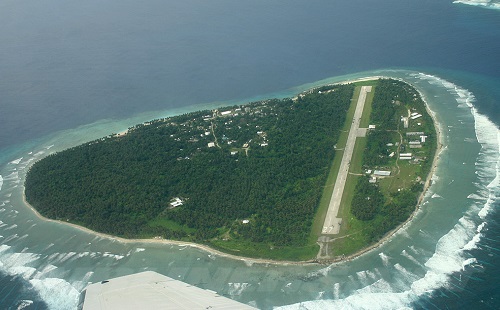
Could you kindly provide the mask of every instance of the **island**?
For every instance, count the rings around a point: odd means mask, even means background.
[[[44,217],[81,226],[104,234],[131,239],[175,240],[205,245],[213,249],[241,257],[261,258],[284,261],[329,261],[342,259],[361,252],[374,245],[410,218],[418,206],[429,180],[438,144],[434,122],[419,92],[406,82],[392,79],[368,79],[354,82],[320,86],[299,94],[295,98],[273,99],[158,119],[131,127],[126,132],[116,133],[48,156],[31,165],[25,183],[25,200]]]

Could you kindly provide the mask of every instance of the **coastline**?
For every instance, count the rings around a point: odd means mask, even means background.
[[[50,219],[43,216],[27,202],[26,197],[23,190],[23,202],[40,220],[69,226],[82,231],[99,237],[117,241],[123,243],[132,243],[155,244],[173,245],[193,247],[218,256],[246,262],[262,264],[287,265],[299,265],[314,264],[319,263],[315,260],[305,261],[277,261],[269,259],[262,259],[239,256],[227,253],[217,250],[205,245],[191,242],[181,241],[166,239],[128,239],[107,234],[94,231],[88,228],[72,223],[59,220]]]
[[[390,78],[400,80],[410,85],[416,89],[424,103],[427,111],[431,117],[435,128],[437,137],[436,144],[436,151],[433,158],[431,168],[425,182],[424,187],[413,212],[408,219],[389,232],[377,242],[362,249],[348,256],[339,256],[329,259],[322,260],[314,259],[303,261],[287,261],[247,257],[234,255],[217,250],[206,245],[196,243],[166,239],[153,238],[149,239],[127,239],[94,231],[88,228],[75,224],[58,220],[50,219],[43,216],[27,202],[23,184],[23,201],[26,206],[31,209],[40,220],[66,225],[96,236],[124,243],[161,244],[193,247],[214,255],[253,264],[278,265],[328,265],[353,260],[381,246],[386,242],[402,228],[413,220],[431,184],[431,180],[436,170],[439,157],[442,150],[442,141],[440,124],[437,121],[435,113],[431,110],[425,97],[414,85],[401,79],[385,76],[372,76],[323,85],[330,85],[343,84],[366,81],[384,78]],[[321,86],[316,86],[302,93],[310,92]],[[118,134],[119,136],[126,135],[127,131]]]
[[[429,188],[432,184],[432,177],[435,173],[437,168],[437,163],[443,148],[442,147],[442,133],[439,122],[437,121],[435,113],[431,110],[425,97],[415,86],[405,81],[407,83],[413,86],[419,94],[425,105],[427,113],[431,116],[436,132],[437,137],[436,144],[436,149],[431,166],[431,168],[426,178],[423,189],[420,195],[414,210],[408,219],[389,232],[377,242],[359,251],[344,258],[330,260],[334,263],[352,260],[381,246],[393,236],[401,229],[412,221],[418,211]]]

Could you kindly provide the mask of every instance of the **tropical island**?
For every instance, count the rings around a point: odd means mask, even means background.
[[[300,94],[296,98],[273,99],[158,119],[131,127],[126,132],[115,134],[50,155],[32,165],[26,177],[25,188],[26,201],[45,217],[82,226],[98,232],[126,238],[177,240],[207,245],[211,248],[239,256],[295,261],[332,260],[354,254],[376,243],[411,217],[429,180],[437,147],[437,137],[434,123],[420,94],[410,84],[394,79],[381,79],[322,86]]]

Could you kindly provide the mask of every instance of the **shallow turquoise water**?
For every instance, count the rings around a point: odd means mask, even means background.
[[[5,273],[20,275],[31,284],[50,308],[68,309],[77,306],[79,293],[87,283],[146,270],[154,270],[189,283],[213,290],[219,293],[260,308],[271,308],[277,306],[298,307],[301,302],[309,308],[320,308],[338,306],[355,309],[369,305],[384,308],[391,308],[410,305],[433,290],[447,286],[453,274],[481,268],[481,263],[469,252],[477,247],[482,235],[481,230],[488,225],[488,215],[496,199],[491,190],[498,187],[497,166],[499,158],[498,129],[483,116],[477,114],[471,106],[475,99],[470,92],[441,78],[417,72],[398,70],[380,70],[318,81],[315,85],[370,75],[399,77],[415,85],[424,95],[440,123],[443,146],[433,184],[414,220],[382,246],[352,261],[330,266],[280,266],[255,264],[218,257],[186,246],[147,244],[124,244],[112,239],[102,238],[65,225],[39,220],[22,202],[23,177],[30,163],[48,154],[125,128],[142,120],[150,119],[152,115],[148,114],[121,121],[104,121],[52,135],[30,149],[19,152],[16,158],[2,167],[3,184],[0,193],[2,223],[0,229],[3,240],[0,250],[0,265]],[[291,95],[313,85],[309,84],[274,95],[281,96]],[[175,111],[178,114],[200,108],[195,106]],[[153,114],[165,116],[175,112],[162,111]]]
[[[318,1],[236,1],[226,0],[150,1],[146,4],[134,1],[34,1],[0,1],[0,176],[0,308],[72,309],[77,306],[79,293],[87,283],[149,269],[213,290],[230,297],[266,309],[280,306],[318,308],[338,306],[342,308],[458,308],[464,306],[496,309],[500,304],[498,255],[500,247],[498,204],[498,128],[491,123],[500,124],[500,12],[454,3],[449,0],[387,0],[368,3],[364,0]],[[264,266],[219,258],[192,248],[141,244],[123,244],[54,223],[40,221],[21,202],[23,178],[29,163],[52,152],[110,134],[147,120],[189,111],[268,98],[289,96],[313,86],[368,75],[385,75],[403,78],[421,90],[442,124],[444,148],[433,185],[414,221],[380,248],[351,262],[330,266]],[[470,104],[492,121],[477,113]]]

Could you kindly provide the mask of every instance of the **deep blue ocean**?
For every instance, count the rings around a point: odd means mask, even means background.
[[[500,309],[500,225],[498,175],[498,127],[500,123],[500,8],[492,0],[485,6],[454,3],[450,0],[246,0],[147,0],[86,0],[0,0],[0,309],[75,309],[78,305],[78,295],[88,283],[147,269],[155,270],[261,308],[288,307],[360,309]],[[365,76],[382,75],[399,77],[414,83],[428,99],[432,109],[443,121],[445,148],[434,187],[417,219],[392,241],[366,257],[337,266],[321,267],[269,267],[225,261],[192,249],[153,245],[126,245],[37,219],[21,200],[23,176],[30,163],[53,150],[58,150],[124,129],[141,121],[201,108],[267,98],[288,96],[321,83]],[[439,256],[445,263],[448,256],[462,268],[436,268]],[[447,245],[465,243],[458,251]]]

